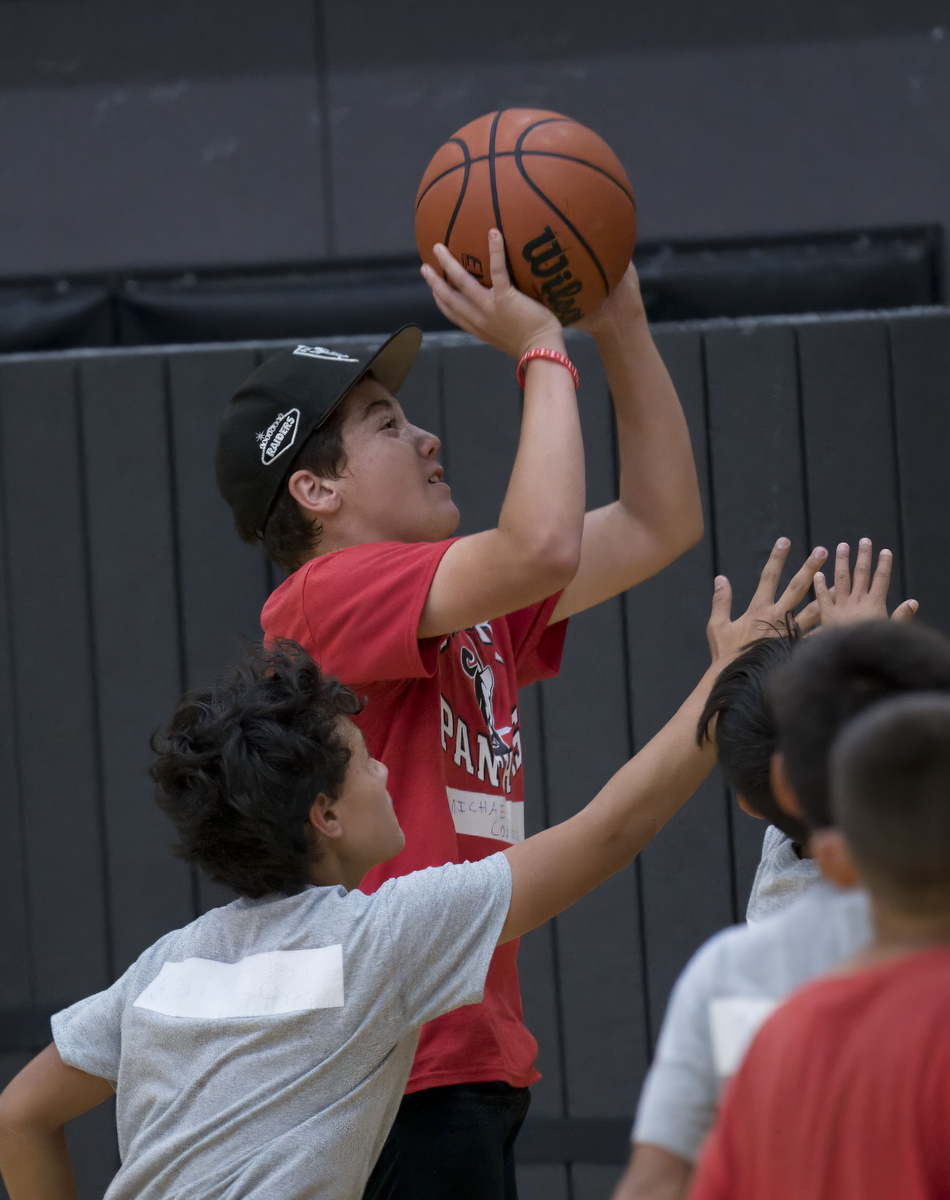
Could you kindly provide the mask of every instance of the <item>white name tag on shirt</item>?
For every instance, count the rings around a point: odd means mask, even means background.
[[[512,844],[524,841],[524,802],[511,800],[504,796],[468,791],[447,787],[446,792],[455,828],[457,833],[488,838]]]
[[[235,963],[227,963],[201,958],[190,958],[180,962],[165,962],[157,976],[134,1002],[134,1006],[175,1017],[213,1019],[260,1017],[305,1010],[342,1007],[344,1003],[342,944],[314,949],[267,952],[249,956]]]
[[[709,1002],[709,1017],[713,1052],[717,1074],[722,1078],[732,1076],[741,1064],[752,1040],[760,1027],[778,1005],[778,1001],[769,998],[742,996],[717,997]]]

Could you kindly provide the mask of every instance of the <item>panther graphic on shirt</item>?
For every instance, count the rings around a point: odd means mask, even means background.
[[[493,659],[504,669],[505,662],[495,645],[491,623],[485,622],[445,638],[440,645],[440,655],[450,656],[455,661],[441,673],[446,681],[460,682],[460,676],[470,682],[466,690],[469,702],[464,705],[465,717],[457,696],[455,706],[443,691],[441,695],[441,746],[456,770],[446,765],[448,778],[454,775],[453,783],[467,784],[459,777],[461,770],[489,788],[490,792],[465,786],[446,786],[447,796],[457,832],[511,842],[523,839],[523,803],[506,799],[512,791],[512,781],[522,764],[520,727],[517,705],[513,705],[499,717],[496,712],[496,680]],[[471,719],[474,712],[478,714],[481,728],[475,728]]]

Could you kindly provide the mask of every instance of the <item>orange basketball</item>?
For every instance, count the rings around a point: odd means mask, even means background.
[[[621,279],[630,262],[636,238],[636,208],[632,187],[616,155],[596,133],[567,117],[543,110],[509,109],[485,115],[463,127],[438,150],[425,171],[416,197],[415,232],[422,261],[439,270],[431,248],[442,241],[472,275],[490,288],[488,230],[496,226],[504,235],[509,272],[518,289],[547,305],[565,326],[594,310]]]

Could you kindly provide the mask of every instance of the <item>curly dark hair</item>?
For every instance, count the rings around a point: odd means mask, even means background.
[[[250,645],[241,660],[220,674],[209,686],[193,689],[180,700],[167,727],[154,734],[150,743],[157,756],[149,772],[157,785],[157,803],[175,824],[180,839],[173,851],[185,860],[197,862],[212,879],[227,884],[242,895],[255,898],[271,893],[294,894],[310,881],[309,866],[320,859],[319,842],[307,834],[306,817],[318,793],[336,799],[342,787],[351,752],[341,732],[340,716],[357,714],[362,706],[356,696],[337,680],[324,674],[298,643],[281,638],[273,643]]]
[[[346,468],[347,460],[342,433],[346,413],[344,404],[340,403],[323,424],[310,435],[288,467],[278,495],[261,531],[255,527],[236,521],[238,532],[244,541],[253,544],[262,542],[270,559],[286,574],[291,574],[315,555],[323,534],[322,525],[306,516],[286,485],[286,480],[298,470],[308,469],[320,478],[339,479]]]

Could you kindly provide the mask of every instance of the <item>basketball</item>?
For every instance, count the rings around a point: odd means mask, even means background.
[[[422,261],[442,272],[432,252],[433,244],[442,241],[467,270],[487,287],[491,287],[487,231],[496,226],[504,236],[509,273],[517,288],[548,306],[566,327],[594,310],[620,281],[630,262],[636,238],[636,208],[632,188],[618,157],[596,133],[568,117],[543,110],[509,109],[484,115],[456,132],[435,154],[424,173],[416,196],[415,233]]]

